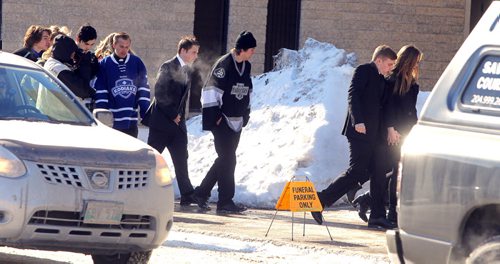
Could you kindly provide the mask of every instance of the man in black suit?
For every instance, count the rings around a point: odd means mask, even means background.
[[[346,136],[349,144],[350,154],[349,167],[343,174],[339,176],[324,190],[317,194],[323,207],[329,207],[350,190],[357,186],[361,185],[369,179],[368,169],[373,161],[373,155],[378,137],[383,104],[387,97],[384,76],[389,74],[392,69],[396,58],[396,54],[389,46],[381,45],[375,49],[371,62],[358,66],[355,70],[348,92],[348,111],[342,134]],[[323,223],[322,212],[312,212],[313,217],[319,225]],[[390,223],[380,221],[384,223],[372,223],[387,228]]]
[[[189,178],[187,160],[188,160],[187,137],[187,131],[185,122],[186,102],[188,100],[191,83],[189,77],[189,66],[197,59],[199,48],[199,43],[194,36],[183,36],[178,44],[178,53],[176,56],[162,64],[159,70],[157,80],[155,87],[154,98],[143,121],[144,124],[149,126],[149,131],[148,144],[161,153],[167,148],[172,159],[181,196],[180,206],[189,206],[193,201],[192,194],[194,190]]]

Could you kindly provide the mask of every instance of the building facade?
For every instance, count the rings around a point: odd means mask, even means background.
[[[383,43],[392,46],[396,51],[403,45],[413,43],[424,52],[424,60],[421,66],[421,89],[430,91],[440,75],[475,24],[492,0],[279,0],[149,0],[145,1],[107,0],[84,0],[80,1],[62,0],[1,0],[1,37],[3,50],[12,51],[21,47],[24,33],[30,24],[51,25],[64,25],[76,32],[81,24],[89,23],[97,29],[99,41],[111,32],[124,31],[132,36],[132,48],[144,61],[148,69],[150,83],[154,84],[157,70],[161,63],[175,55],[179,36],[195,33],[202,44],[198,66],[205,75],[214,60],[234,46],[236,36],[243,30],[250,30],[257,39],[257,49],[252,61],[254,75],[272,69],[272,57],[282,47],[293,49],[300,49],[308,37],[334,44],[337,48],[356,53],[359,63],[370,61],[373,48]],[[192,105],[199,108],[198,102],[194,99]],[[196,89],[200,89],[203,81],[201,79]],[[199,93],[193,90],[194,98]]]

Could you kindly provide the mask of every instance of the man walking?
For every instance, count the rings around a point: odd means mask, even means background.
[[[192,197],[193,191],[194,190],[189,178],[188,171],[188,150],[187,131],[185,121],[185,111],[191,85],[189,66],[197,59],[199,48],[199,43],[194,36],[183,36],[179,42],[177,48],[178,52],[176,56],[162,64],[159,70],[155,90],[154,99],[143,122],[150,127],[149,131],[148,144],[161,153],[167,148],[171,156],[181,197],[180,206],[188,206],[195,202]]]
[[[113,113],[114,119],[113,128],[134,137],[138,137],[138,128],[137,124],[138,118],[138,106],[140,109],[140,116],[143,118],[150,102],[150,91],[147,76],[147,71],[144,64],[140,58],[130,53],[131,43],[131,37],[126,33],[122,32],[114,35],[113,42],[114,53],[104,58],[99,64],[99,70],[95,84],[96,94],[96,108],[103,108],[108,109]]]
[[[200,185],[196,188],[194,197],[199,207],[206,210],[210,209],[207,202],[213,187],[218,183],[218,192],[217,213],[234,213],[245,211],[245,207],[236,205],[233,200],[235,189],[234,175],[236,164],[236,150],[239,143],[242,127],[246,126],[249,119],[250,109],[250,95],[252,91],[251,65],[248,61],[255,53],[256,41],[251,32],[244,31],[239,34],[234,48],[215,63],[210,76],[202,91],[202,120],[203,130],[210,130],[214,137],[214,145],[218,156]]]
[[[373,161],[373,155],[375,148],[375,144],[378,140],[382,111],[382,107],[387,97],[384,76],[389,74],[393,67],[397,56],[395,52],[387,45],[381,45],[375,49],[371,62],[358,66],[355,70],[348,92],[348,111],[342,134],[346,136],[349,144],[350,155],[349,166],[345,173],[336,178],[325,190],[318,192],[318,196],[323,207],[329,207],[350,190],[354,188],[358,185],[361,185],[369,179],[368,169]],[[323,217],[321,212],[312,212],[312,215],[318,224],[322,224]],[[392,226],[391,222],[382,220],[372,224],[384,227],[388,227]]]

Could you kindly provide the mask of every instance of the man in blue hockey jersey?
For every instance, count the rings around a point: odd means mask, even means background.
[[[252,91],[251,65],[248,61],[255,53],[256,41],[251,32],[244,31],[239,34],[234,48],[228,53],[223,56],[215,63],[210,76],[202,91],[202,120],[203,130],[210,130],[214,137],[214,145],[218,156],[200,185],[195,190],[194,199],[199,207],[206,210],[210,209],[207,202],[213,187],[218,183],[218,192],[217,213],[238,213],[247,209],[234,203],[235,185],[234,175],[236,163],[236,150],[239,143],[242,127],[246,126],[249,119],[250,109],[250,95]]]
[[[147,77],[147,71],[145,65],[139,57],[129,53],[131,44],[131,37],[126,33],[122,32],[114,35],[113,44],[114,53],[104,58],[99,64],[99,70],[95,84],[96,92],[96,108],[103,108],[108,109],[113,113],[114,119],[113,129],[114,128],[134,137],[138,137],[138,108],[140,109],[139,113],[142,119],[150,103],[150,90]]]

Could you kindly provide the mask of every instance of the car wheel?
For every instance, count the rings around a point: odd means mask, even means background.
[[[488,239],[482,243],[473,250],[469,256],[466,261],[467,264],[481,264],[500,263],[500,236],[495,236]]]
[[[152,250],[147,250],[149,251],[134,252],[130,253],[129,262],[128,260],[127,264],[147,264],[152,254]]]
[[[121,253],[117,254],[109,255],[104,255],[92,254],[92,257],[94,264],[107,264],[105,263],[114,264],[127,264],[130,257],[131,253]]]

